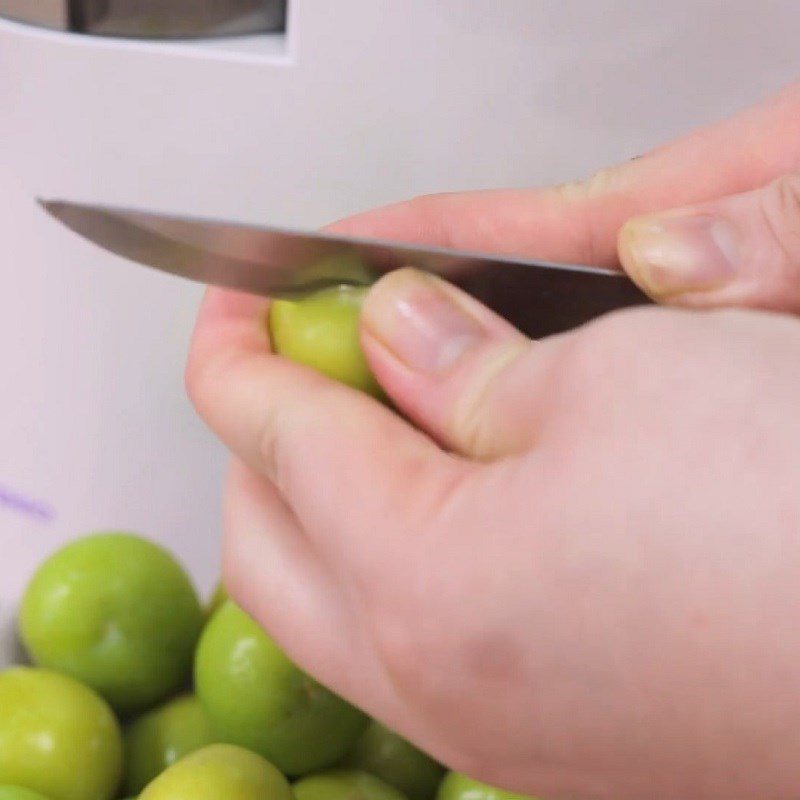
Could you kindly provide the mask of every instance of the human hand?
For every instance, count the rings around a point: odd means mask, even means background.
[[[452,766],[486,780],[552,798],[788,798],[796,794],[800,639],[793,624],[798,607],[796,532],[800,513],[796,488],[800,423],[795,412],[800,330],[792,319],[741,311],[695,315],[652,308],[611,315],[578,331],[533,344],[473,301],[431,279],[400,271],[378,283],[365,305],[363,344],[377,377],[416,429],[379,404],[270,354],[262,327],[263,302],[227,292],[210,291],[198,324],[187,376],[190,394],[205,418],[237,456],[227,491],[225,578],[232,593],[306,669]],[[360,232],[494,249],[519,248],[531,211],[497,194],[498,208],[521,212],[483,218],[484,231],[475,232],[474,197],[428,199],[342,224]],[[525,252],[560,259],[555,246],[569,219],[555,201],[576,190],[563,189],[532,200],[548,221]],[[584,247],[578,225],[566,246]],[[482,195],[476,206],[491,208],[492,195]]]

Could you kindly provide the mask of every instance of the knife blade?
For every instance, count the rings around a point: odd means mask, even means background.
[[[233,289],[267,297],[293,297],[340,283],[368,284],[388,272],[404,266],[414,266],[443,277],[473,295],[534,339],[566,331],[613,310],[652,302],[626,276],[616,271],[583,265],[564,264],[431,247],[277,227],[249,225],[219,220],[57,200],[39,200],[40,205],[52,216],[80,236],[110,252],[134,262],[201,283]]]

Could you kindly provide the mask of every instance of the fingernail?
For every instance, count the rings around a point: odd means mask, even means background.
[[[728,283],[735,277],[738,261],[738,234],[734,226],[726,219],[707,214],[682,213],[636,218],[625,225],[620,235],[620,257],[633,278],[645,289],[656,295],[671,295],[707,291]]]
[[[404,269],[387,276],[372,289],[366,301],[362,314],[362,323],[366,330],[412,370],[428,373],[445,373],[469,350],[481,342],[486,334],[481,325],[460,305],[447,286],[441,280],[412,269]]]

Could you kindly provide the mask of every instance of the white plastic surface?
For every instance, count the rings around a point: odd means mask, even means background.
[[[64,197],[255,221],[314,226],[356,210],[422,192],[496,186],[527,186],[574,178],[607,163],[633,156],[688,128],[718,118],[800,76],[796,0],[701,2],[697,0],[476,0],[290,0],[289,35],[228,42],[152,45],[49,34],[0,20],[0,341],[3,377],[0,400],[0,628],[35,564],[61,542],[87,531],[114,527],[142,531],[168,544],[190,567],[205,592],[216,578],[225,454],[195,417],[183,393],[182,368],[201,288],[133,266],[95,250],[50,222],[34,205],[34,196]],[[9,626],[0,632],[0,661],[9,658]]]

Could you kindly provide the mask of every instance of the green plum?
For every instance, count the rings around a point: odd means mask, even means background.
[[[33,663],[69,674],[101,693],[119,713],[128,713],[149,707],[185,685],[190,675],[194,648],[203,624],[203,612],[189,577],[169,552],[153,543],[130,533],[95,534],[69,544],[44,561],[31,580],[22,601],[19,630]]]
[[[270,760],[285,774],[298,776],[333,765],[347,753],[367,724],[364,714],[321,685],[294,665],[272,640],[248,615],[232,602],[228,600],[208,623],[198,646],[195,665],[196,691],[220,740],[248,748]]]
[[[536,800],[525,795],[511,792],[484,784],[458,772],[449,772],[440,785],[437,795],[436,800]]]
[[[259,755],[233,745],[215,744],[197,751],[181,759],[151,782],[140,796],[138,800],[293,800],[290,786],[278,769]]]
[[[360,344],[359,327],[360,308],[367,289],[361,286],[341,285],[319,291],[302,298],[276,300],[271,303],[269,315],[269,331],[274,352],[291,360],[312,368],[333,379],[383,400],[384,395],[368,365]]]
[[[293,784],[294,800],[406,800],[405,796],[397,789],[371,774],[360,770],[348,769],[336,769],[308,776]]]
[[[86,686],[65,675],[33,667],[15,667],[0,673],[0,783],[21,786],[41,793],[54,800],[110,800],[116,795],[122,772],[123,747],[120,729],[112,710],[102,698]]]
[[[139,718],[129,725],[125,733],[125,772],[124,789],[127,794],[136,795],[155,777],[182,757],[217,741],[205,712],[195,695],[189,694],[177,698]]]
[[[35,791],[21,787],[15,786],[0,786],[0,800],[48,800],[45,796]]]
[[[347,766],[369,772],[398,789],[411,800],[432,800],[444,774],[445,770],[440,764],[406,740],[377,721],[372,721],[366,729],[344,761]]]

